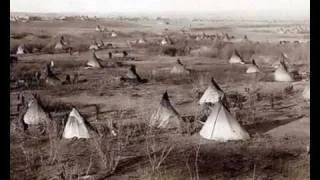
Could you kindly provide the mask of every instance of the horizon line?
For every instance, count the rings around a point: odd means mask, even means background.
[[[164,16],[169,14],[172,15],[186,15],[190,14],[190,16],[199,16],[208,15],[215,16],[213,15],[220,16],[233,16],[231,15],[224,14],[227,13],[237,14],[241,13],[242,17],[233,17],[236,18],[242,18],[246,17],[250,18],[254,17],[257,18],[261,18],[264,16],[269,16],[271,20],[275,18],[274,16],[281,16],[276,18],[281,18],[297,18],[305,20],[310,20],[310,14],[307,15],[290,13],[290,14],[275,10],[253,10],[249,11],[237,10],[239,11],[230,10],[208,11],[201,11],[203,12],[195,11],[167,11],[165,10],[161,11],[139,12],[132,11],[131,13],[130,11],[126,12],[117,11],[101,12],[57,12],[51,11],[47,12],[35,11],[14,11],[10,10],[10,14],[13,13],[37,14],[65,14],[86,15],[94,15],[98,16],[113,15],[123,16],[124,15],[141,15],[139,16],[148,15],[157,15]],[[270,15],[271,14],[264,14],[267,12],[271,12],[274,13],[270,16]],[[242,13],[246,12],[246,14]]]

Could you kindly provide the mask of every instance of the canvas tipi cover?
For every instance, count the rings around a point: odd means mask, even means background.
[[[280,66],[281,62],[285,64],[285,60],[288,60],[288,55],[286,53],[282,52],[281,51],[281,56],[280,60],[275,62],[275,63],[272,64],[272,68],[273,67],[276,69]]]
[[[153,113],[150,119],[150,126],[161,128],[179,128],[181,127],[180,120],[180,116],[178,113],[171,104],[167,93],[166,91],[163,95],[162,99],[158,108],[156,112]]]
[[[237,121],[237,120],[233,118],[229,111],[227,111],[227,110],[222,103],[218,102],[219,103],[216,103],[211,112],[211,113],[208,118],[204,125],[200,131],[200,135],[204,138],[206,139],[219,141],[238,140],[242,140],[249,139],[250,137],[247,131],[241,127],[241,126]]]
[[[117,34],[114,32],[112,32],[111,35],[111,37],[117,37]]]
[[[239,64],[244,64],[243,60],[239,54],[237,50],[234,50],[233,54],[232,55],[229,60],[229,63],[232,64],[241,63]]]
[[[141,77],[137,74],[135,65],[131,65],[131,66],[127,73],[126,72],[126,77],[129,79],[133,80],[137,80],[140,81],[141,79]]]
[[[94,44],[93,44],[89,46],[89,50],[94,50],[92,49],[97,50],[99,49],[98,45]]]
[[[59,40],[58,42],[55,46],[54,48],[57,50],[62,50],[63,49],[63,45]]]
[[[17,50],[16,54],[19,55],[26,53],[25,52],[24,47],[21,45],[20,45]]]
[[[83,118],[78,111],[74,108],[73,108],[68,117],[67,122],[64,129],[62,137],[68,139],[76,137],[79,138],[90,138],[89,132],[87,127]]]
[[[310,84],[308,84],[305,88],[302,95],[303,95],[303,98],[307,100],[310,100]]]
[[[56,44],[54,48],[56,49],[54,50],[63,50],[67,44],[65,40],[64,41],[64,36],[61,36],[60,39]]]
[[[27,111],[26,112],[23,118],[23,120],[26,124],[30,125],[34,125],[47,123],[50,119],[49,117],[44,110],[42,106],[41,106],[36,98],[35,98],[29,102]]]
[[[252,63],[248,68],[246,72],[247,73],[256,73],[260,72],[259,68],[256,64],[254,59],[253,58]]]
[[[206,90],[202,96],[199,101],[199,104],[209,103],[214,104],[218,102],[223,98],[224,94],[223,92],[216,82],[214,78],[212,78],[208,88]]]
[[[92,54],[92,56],[87,63],[88,66],[95,68],[102,68],[102,66],[100,62],[99,63],[100,59],[98,59],[95,53],[95,51],[93,51]]]
[[[177,59],[177,61],[173,68],[172,68],[170,73],[173,74],[188,74],[190,73],[184,66],[181,62],[180,59]]]
[[[289,82],[293,81],[293,79],[289,73],[286,66],[283,62],[280,62],[280,66],[278,67],[274,73],[274,75],[275,81],[284,82]]]
[[[163,38],[161,42],[161,45],[167,45],[168,43],[166,39],[167,38]]]

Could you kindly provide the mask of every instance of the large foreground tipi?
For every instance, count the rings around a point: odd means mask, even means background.
[[[78,111],[77,109],[73,108],[68,117],[66,125],[65,125],[62,137],[68,139],[76,137],[79,138],[90,138],[90,136],[88,128],[86,124],[85,125],[85,121]]]
[[[242,140],[249,139],[250,137],[247,131],[241,127],[241,125],[236,121],[238,120],[234,119],[230,113],[221,102],[217,102],[219,103],[216,103],[212,110],[210,115],[201,130],[200,133],[201,136],[206,139],[219,141],[238,140]]]
[[[43,108],[39,103],[37,99],[37,98],[34,97],[28,104],[28,108],[25,114],[24,115],[23,120],[25,124],[30,125],[45,124],[49,122],[50,120],[49,116],[45,111]]]
[[[229,60],[229,63],[232,64],[245,64],[242,58],[237,50],[234,50],[232,55]]]
[[[281,61],[279,66],[274,73],[274,77],[275,81],[284,82],[292,82],[293,80],[293,79],[289,72],[288,71],[288,70],[286,66],[283,61]]]
[[[150,119],[150,126],[154,127],[163,128],[177,128],[181,129],[181,118],[179,114],[174,108],[171,103],[168,96],[167,91],[163,94],[162,99],[158,108],[152,115]]]

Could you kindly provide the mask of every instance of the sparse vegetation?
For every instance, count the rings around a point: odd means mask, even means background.
[[[150,32],[142,18],[125,18],[102,20],[96,17],[85,20],[73,16],[60,20],[43,20],[39,17],[32,17],[28,23],[11,23],[10,54],[16,54],[18,48],[22,43],[28,54],[16,55],[18,61],[11,64],[10,75],[10,174],[12,179],[95,179],[190,179],[194,180],[205,179],[307,179],[309,164],[305,149],[309,137],[306,132],[309,128],[304,124],[298,126],[299,132],[288,129],[283,133],[294,134],[282,136],[270,135],[269,131],[292,121],[299,122],[294,118],[309,114],[309,106],[300,104],[302,84],[277,83],[265,80],[267,76],[273,77],[274,69],[270,66],[281,57],[279,53],[284,52],[289,56],[287,62],[290,70],[302,79],[301,72],[308,71],[308,44],[304,42],[282,44],[278,42],[256,41],[250,36],[251,31],[246,34],[251,41],[238,41],[239,37],[229,41],[220,38],[208,39],[195,38],[203,31],[208,34],[217,35],[231,29],[237,33],[237,27],[227,24],[217,28],[211,21],[200,20],[206,27],[201,27],[196,24],[191,28],[193,32],[179,32],[173,28],[176,24],[170,21],[166,26],[165,34],[173,40],[173,44],[160,45],[161,40],[166,36]],[[205,140],[198,135],[203,125],[200,120],[198,103],[213,76],[225,92],[232,116],[251,134],[251,140],[220,142]],[[186,122],[185,127],[189,133],[178,134],[174,131],[149,127],[150,112],[159,105],[161,96],[165,91],[169,92],[172,104]],[[45,125],[46,133],[41,134],[44,126],[32,126],[26,131],[19,128],[24,112],[16,109],[18,102],[17,93],[24,93],[27,102],[33,93],[37,93],[45,111],[52,117],[52,124]],[[64,139],[61,135],[65,126],[66,117],[73,107],[79,108],[84,118],[97,132],[91,139]],[[111,61],[119,66],[97,69],[87,68],[86,64],[91,54],[89,47],[93,39],[102,40],[104,44],[112,43],[112,48],[101,48],[96,52],[104,65]],[[245,73],[247,65],[227,64],[235,48],[247,63],[253,57],[264,72],[256,76]],[[120,78],[125,75],[131,64],[136,64],[138,75],[147,79],[148,83],[121,83]],[[48,63],[62,83],[54,86],[46,85],[43,71]],[[190,74],[176,75],[169,73],[178,57],[189,70]],[[59,52],[54,48],[61,35],[72,49],[72,54],[65,50]],[[259,33],[260,25],[241,25],[242,28],[256,28],[252,32]],[[146,43],[135,43],[129,48],[126,43],[144,38]],[[106,32],[95,32],[98,23],[107,28]],[[68,74],[71,78],[72,83],[62,84]],[[110,37],[110,30],[117,31],[118,37]],[[42,72],[39,83],[36,78],[36,72]],[[293,42],[296,37],[281,35]],[[122,51],[128,52],[128,57],[123,57]],[[275,33],[270,30],[264,30],[263,33]],[[271,34],[276,40],[280,35]],[[109,51],[113,53],[112,59],[108,55]],[[72,81],[77,74],[77,81]],[[187,38],[188,33],[193,34]]]

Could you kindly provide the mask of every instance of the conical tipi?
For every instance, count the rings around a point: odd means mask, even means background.
[[[102,68],[102,66],[100,62],[100,61],[99,57],[98,59],[95,53],[95,49],[94,51],[93,49],[92,56],[87,63],[88,66],[95,68]]]
[[[210,115],[204,125],[200,131],[200,135],[204,138],[206,139],[219,141],[238,140],[242,140],[249,139],[250,137],[247,131],[241,127],[241,126],[237,121],[237,120],[233,118],[229,111],[227,111],[223,104],[219,102],[217,103],[216,103],[212,110]]]
[[[63,132],[62,137],[68,139],[76,137],[79,138],[90,138],[90,135],[87,127],[83,118],[80,114],[77,109],[73,108],[69,115]]]
[[[237,50],[234,50],[233,54],[232,55],[229,60],[229,63],[232,64],[241,63],[239,64],[244,64],[244,62]]]
[[[162,44],[163,46],[168,44],[167,40],[165,39],[167,38],[163,38],[161,42],[161,46]]]
[[[140,39],[136,42],[139,44],[145,44],[146,42],[147,41],[143,38]]]
[[[181,128],[181,124],[180,117],[179,113],[175,110],[173,106],[172,106],[168,96],[167,91],[163,94],[160,104],[160,105],[157,110],[157,111],[153,113],[150,119],[150,126],[161,128]]]
[[[308,84],[305,88],[302,94],[304,99],[309,100],[310,100],[310,84]]]
[[[23,46],[24,45],[19,45],[19,46],[16,53],[18,55],[25,54],[25,50]]]
[[[126,72],[126,76],[128,79],[141,81],[141,77],[137,74],[135,65],[131,65],[131,66],[127,73]]]
[[[272,67],[276,68],[276,69],[280,66],[281,62],[285,64],[285,60],[289,59],[288,58],[288,55],[286,53],[282,52],[281,51],[281,56],[280,60],[275,62],[275,63],[272,64]]]
[[[95,40],[92,42],[94,43],[89,46],[89,50],[94,50],[92,49],[97,50],[99,49],[97,42]]]
[[[260,70],[258,66],[256,64],[254,59],[252,59],[252,63],[248,68],[246,72],[247,73],[256,73],[260,72]]]
[[[51,68],[51,64],[47,64],[46,67],[46,71],[45,69],[46,74],[45,83],[50,86],[55,86],[61,84],[61,82],[59,78],[54,74]]]
[[[64,37],[62,36],[61,35],[60,39],[56,44],[54,48],[56,49],[54,50],[63,50],[66,44],[68,44],[64,41]]]
[[[199,101],[199,104],[203,104],[207,103],[214,104],[218,102],[224,97],[224,93],[221,89],[216,82],[214,78],[212,78],[208,88],[206,90],[202,96]]]
[[[190,73],[189,70],[187,70],[181,62],[180,59],[177,59],[176,63],[172,69],[171,69],[170,73],[173,74],[188,74]]]
[[[44,124],[48,122],[49,122],[50,118],[49,117],[44,110],[42,106],[41,106],[36,98],[33,98],[28,104],[28,108],[25,114],[24,115],[23,120],[26,124],[31,125]]]
[[[275,81],[284,82],[292,82],[293,80],[293,79],[289,73],[286,66],[283,62],[280,62],[280,66],[278,67],[274,73],[274,77]]]
[[[117,33],[113,31],[111,34],[111,37],[117,37]]]

